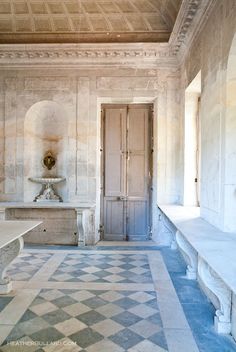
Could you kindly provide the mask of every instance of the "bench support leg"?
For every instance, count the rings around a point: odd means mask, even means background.
[[[78,246],[83,246],[91,244],[93,244],[95,239],[94,237],[95,233],[95,217],[94,213],[95,211],[94,207],[89,208],[91,209],[83,209],[77,208],[75,209],[77,216],[77,221],[78,241]]]
[[[220,307],[216,310],[214,320],[215,329],[218,333],[229,334],[231,331],[231,292],[224,283],[214,272],[205,261],[201,258],[199,258],[198,270],[201,279],[206,286],[217,298],[219,302]]]
[[[21,236],[20,238],[15,240],[9,244],[4,247],[0,249],[0,294],[5,294],[9,293],[12,289],[12,283],[10,280],[10,278],[5,275],[6,270],[8,265],[15,259],[23,248],[24,244],[23,238]]]
[[[186,274],[188,278],[189,279],[196,280],[197,276],[197,262],[198,260],[197,253],[192,247],[185,239],[182,234],[178,231],[176,233],[176,241],[180,249],[181,250],[188,265],[187,266]]]
[[[171,247],[172,251],[176,249],[176,245],[174,236],[175,230],[166,216],[161,212],[159,215],[159,220],[160,224],[159,229],[159,236],[161,237],[161,241],[164,241],[164,243]]]
[[[85,244],[85,236],[83,224],[83,210],[76,208],[75,211],[76,211],[77,221],[77,225],[78,241],[78,246],[84,246]]]

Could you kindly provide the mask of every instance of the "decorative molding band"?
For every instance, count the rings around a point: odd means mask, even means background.
[[[170,37],[169,43],[172,49],[173,54],[178,57],[180,61],[184,56],[186,52],[186,47],[190,47],[193,40],[197,35],[207,21],[212,10],[216,4],[216,0],[183,0],[182,4],[173,29],[172,33]]]
[[[165,65],[176,66],[176,59],[174,54],[172,53],[168,44],[152,44],[142,45],[138,44],[122,45],[104,45],[100,46],[96,45],[89,45],[63,44],[59,45],[53,44],[39,44],[25,45],[17,44],[15,45],[0,45],[0,66],[13,65],[21,65],[25,66],[29,65],[54,65],[58,64],[63,65],[87,65],[91,64],[102,65],[113,64],[125,66],[136,63],[146,65],[161,63]]]
[[[186,274],[189,279],[196,280],[197,276],[197,269],[198,257],[197,253],[180,232],[181,231],[177,231],[176,234],[176,241],[180,249],[181,250],[188,265],[187,266]]]
[[[231,330],[231,292],[229,289],[219,277],[203,259],[199,257],[198,268],[199,275],[202,281],[205,285],[217,298],[220,304],[220,308],[216,310],[214,320],[215,328],[218,333],[230,334]]]

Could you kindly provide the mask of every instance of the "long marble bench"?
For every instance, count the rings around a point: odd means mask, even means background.
[[[236,240],[236,234],[223,232],[213,226],[201,218],[199,214],[199,209],[192,207],[187,207],[171,205],[159,205],[159,218],[161,231],[164,231],[169,238],[169,244],[171,248],[180,250],[187,264],[186,274],[189,279],[197,279],[205,292],[216,308],[214,320],[215,328],[218,333],[231,333],[236,339]]]
[[[10,280],[10,278],[5,275],[7,267],[18,255],[23,248],[24,244],[23,237],[21,237],[29,231],[40,225],[41,222],[35,221],[0,221],[0,294],[4,294],[9,293],[12,289],[12,283]]]

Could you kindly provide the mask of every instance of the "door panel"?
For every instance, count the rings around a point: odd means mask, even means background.
[[[125,128],[125,123],[126,109],[106,109],[105,126],[105,189],[105,197],[114,196],[120,196],[125,194],[124,185],[125,187],[124,178],[125,171],[124,169],[125,165],[124,160],[125,156],[124,152],[125,148],[125,138],[124,134]]]
[[[107,199],[105,203],[105,220],[106,228],[105,239],[112,240],[123,240],[123,239],[125,231],[124,225],[125,227],[124,214],[124,203],[123,201],[111,200]]]
[[[149,197],[150,145],[149,141],[150,129],[149,119],[150,115],[150,105],[135,104],[124,106],[104,106],[104,168],[103,211],[104,238],[112,240],[126,239],[131,240],[146,240],[149,235]]]
[[[129,225],[127,229],[127,235],[130,240],[145,239],[148,233],[148,222],[149,204],[148,200],[149,196],[148,191],[149,184],[148,180],[149,166],[148,142],[149,132],[148,134],[149,110],[147,107],[136,107],[134,106],[129,109],[127,118],[128,122],[127,149],[128,147],[127,174],[127,186],[128,208],[128,219]]]
[[[127,181],[128,195],[129,199],[132,197],[142,197],[146,195],[147,191],[146,179],[145,174],[145,163],[144,156],[142,155],[135,155],[131,154],[128,163],[128,170]]]
[[[140,241],[141,240],[146,239],[146,235],[148,230],[148,224],[147,220],[148,220],[147,214],[148,206],[147,201],[136,200],[134,201],[128,201],[128,227],[127,225],[128,238],[131,240],[136,240]]]
[[[145,151],[147,139],[148,135],[146,137],[148,124],[147,125],[148,119],[148,112],[146,108],[136,108],[133,107],[129,108],[128,119],[128,148],[134,152],[143,151]]]

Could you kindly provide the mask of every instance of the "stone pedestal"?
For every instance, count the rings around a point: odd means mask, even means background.
[[[214,324],[215,330],[217,333],[224,334],[230,334],[231,332],[231,323],[229,322],[224,322],[220,321],[220,318],[216,315],[214,318]]]
[[[0,294],[5,294],[9,293],[12,289],[12,283],[10,280],[10,278],[5,275],[7,267],[18,255],[23,248],[24,242],[22,237],[20,237],[2,248],[0,248]]]

